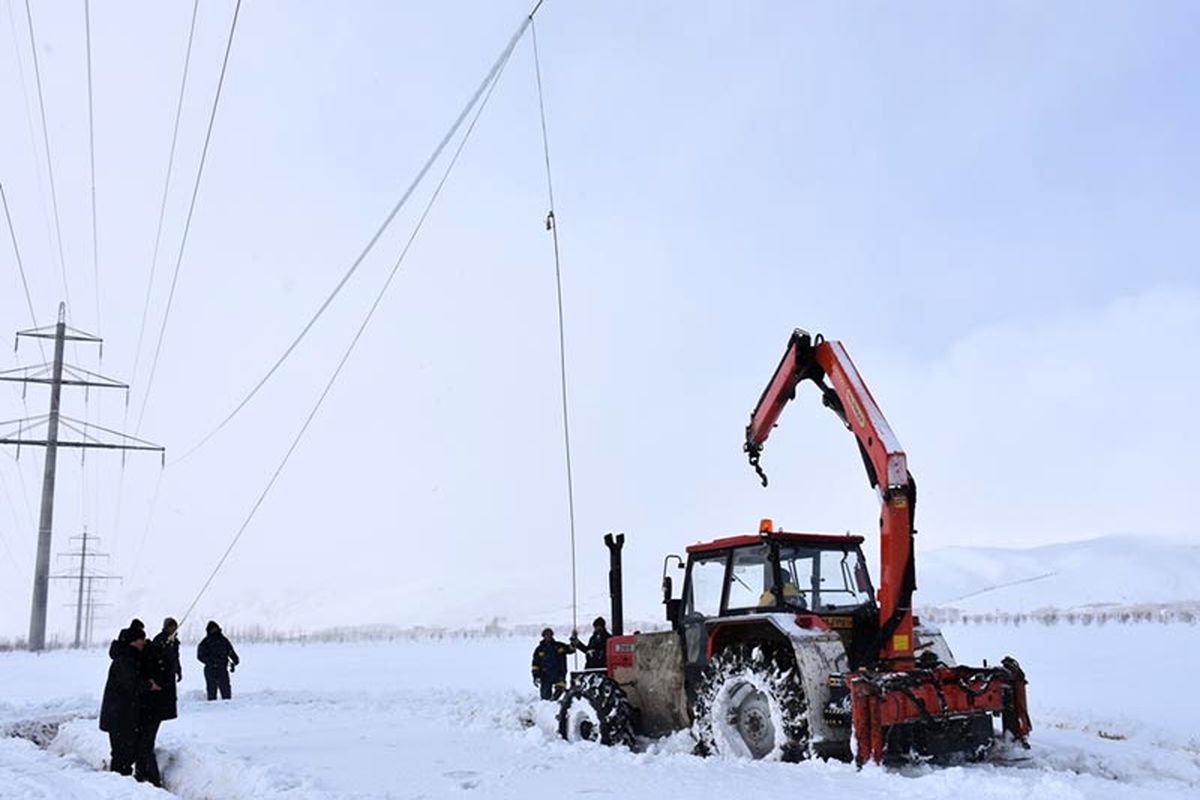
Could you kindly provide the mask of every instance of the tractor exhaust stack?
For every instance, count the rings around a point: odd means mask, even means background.
[[[623,589],[621,565],[621,552],[625,539],[624,533],[615,534],[609,533],[604,536],[604,541],[610,552],[609,586],[611,605],[611,633],[614,637],[623,635]]]

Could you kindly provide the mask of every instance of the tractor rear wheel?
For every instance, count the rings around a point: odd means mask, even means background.
[[[801,761],[809,756],[809,735],[806,700],[799,670],[791,653],[784,647],[767,643],[754,645],[737,645],[715,654],[702,675],[693,712],[694,732],[702,752],[740,758],[791,761]]]
[[[632,708],[624,692],[619,685],[601,672],[577,674],[561,699],[558,717],[559,734],[568,741],[594,741],[604,745],[621,745],[632,747],[634,740],[632,721]]]

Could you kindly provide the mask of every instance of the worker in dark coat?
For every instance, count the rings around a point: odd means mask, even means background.
[[[222,632],[220,626],[214,621],[210,620],[206,626],[206,637],[198,644],[197,657],[204,665],[204,671],[208,700],[215,700],[219,691],[222,699],[228,700],[231,696],[230,672],[234,671],[240,660],[232,645]]]
[[[110,647],[111,662],[104,691],[98,727],[109,734],[111,751],[110,770],[125,775],[131,775],[137,756],[137,740],[141,717],[141,705],[150,685],[142,673],[142,653],[146,643],[144,631],[130,628],[122,631]]]
[[[567,666],[566,655],[575,652],[574,645],[555,641],[552,628],[545,628],[542,632],[542,639],[534,651],[532,661],[532,675],[535,685],[539,686],[541,699],[550,700],[560,694],[566,687]]]
[[[585,652],[585,665],[586,669],[595,669],[604,668],[606,664],[606,654],[607,642],[611,636],[606,627],[606,622],[603,617],[597,617],[593,623],[593,631],[587,643],[583,643],[573,634],[570,642],[576,649]]]
[[[137,755],[135,777],[161,787],[161,779],[155,751],[157,733],[162,722],[177,718],[177,685],[182,676],[177,635],[178,623],[169,617],[164,620],[162,631],[148,644],[143,652],[142,665],[143,676],[159,689],[146,694],[140,708],[140,721],[137,739]]]

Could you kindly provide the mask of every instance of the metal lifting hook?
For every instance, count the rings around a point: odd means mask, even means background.
[[[753,447],[749,444],[745,444],[744,449],[748,455],[748,460],[760,479],[763,487],[768,487],[768,478],[765,472],[761,467],[759,461],[761,452],[760,448]]]

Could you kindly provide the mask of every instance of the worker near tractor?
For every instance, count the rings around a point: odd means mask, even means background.
[[[606,652],[607,642],[610,636],[606,626],[606,620],[602,617],[597,617],[593,622],[593,631],[586,644],[581,641],[573,631],[570,643],[576,650],[585,653],[585,669],[603,669],[606,665]]]
[[[232,645],[224,635],[218,623],[210,619],[206,626],[206,635],[197,648],[197,657],[204,665],[204,673],[206,684],[207,700],[215,701],[219,692],[223,700],[230,700],[231,694],[230,673],[234,671],[240,660]]]
[[[785,569],[781,569],[782,589],[778,590],[773,587],[764,591],[760,597],[758,604],[759,608],[776,606],[776,592],[780,593],[786,605],[802,608],[806,605],[803,596],[793,581],[791,574]]]
[[[567,666],[567,655],[576,652],[576,647],[572,644],[555,641],[553,629],[547,627],[542,632],[542,639],[534,650],[531,667],[534,684],[539,687],[542,700],[556,699],[566,688]],[[572,631],[572,639],[577,639],[576,632]]]

